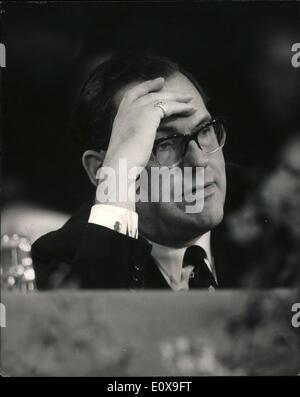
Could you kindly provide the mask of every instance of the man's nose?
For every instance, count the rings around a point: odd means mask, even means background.
[[[183,165],[193,167],[197,166],[202,167],[207,167],[209,159],[209,155],[199,148],[196,142],[191,140],[188,144],[185,155],[183,161]]]

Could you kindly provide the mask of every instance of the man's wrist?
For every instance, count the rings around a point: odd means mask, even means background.
[[[99,170],[97,174],[98,185],[96,191],[95,204],[103,204],[110,205],[136,212],[135,197],[135,179],[129,178],[127,174],[123,175],[120,175],[120,169],[115,166],[111,166],[104,164]]]
[[[90,216],[88,222],[108,228],[117,232],[128,236],[134,238],[138,238],[138,214],[125,208],[123,208],[111,205],[95,204],[91,209]]]
[[[95,204],[108,205],[115,206],[117,207],[126,209],[133,212],[136,212],[136,208],[135,203],[129,202],[131,201],[125,202],[111,202],[106,200],[99,201],[96,196],[95,200]]]

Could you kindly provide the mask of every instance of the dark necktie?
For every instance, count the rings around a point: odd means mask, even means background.
[[[187,248],[183,260],[183,267],[190,265],[194,267],[193,271],[192,276],[189,280],[189,289],[200,288],[207,288],[207,289],[211,287],[216,288],[217,286],[216,282],[212,274],[204,260],[207,256],[204,249],[198,246],[194,245]]]

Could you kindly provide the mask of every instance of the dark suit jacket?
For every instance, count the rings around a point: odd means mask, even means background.
[[[37,240],[33,245],[32,252],[38,288],[43,289],[76,284],[83,288],[138,289],[142,288],[155,289],[170,288],[157,267],[151,254],[151,245],[143,239],[135,239],[98,225],[88,223],[90,209],[92,205],[92,201],[82,206],[80,210],[59,230],[51,232]],[[225,220],[212,231],[211,244],[220,288],[237,288],[244,285],[244,280],[249,268],[242,250],[230,240]],[[227,190],[225,208],[225,216],[243,203],[249,184],[249,180],[238,166],[229,165],[226,170],[227,174]]]

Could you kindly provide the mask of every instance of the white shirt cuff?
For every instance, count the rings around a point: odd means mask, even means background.
[[[92,208],[88,222],[109,228],[109,229],[114,230],[122,234],[127,235],[134,238],[138,238],[138,213],[128,210],[124,208],[111,205],[101,204],[95,204]]]

